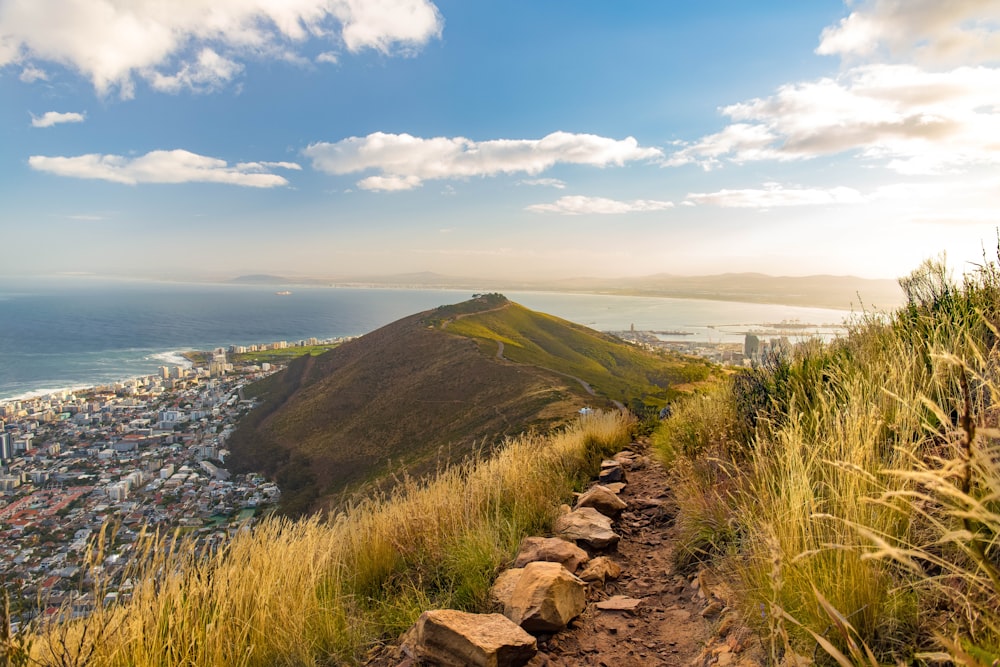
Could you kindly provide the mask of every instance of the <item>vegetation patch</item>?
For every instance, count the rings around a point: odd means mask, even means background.
[[[509,301],[504,308],[469,314],[446,324],[446,331],[478,340],[484,353],[496,355],[503,344],[502,355],[505,359],[554,371],[564,376],[583,380],[604,398],[626,404],[658,409],[681,394],[674,386],[705,380],[712,373],[707,363],[664,353],[653,353],[625,343],[616,338],[547,314],[532,311]]]
[[[221,551],[197,554],[186,540],[144,534],[137,544],[144,567],[126,574],[135,583],[130,596],[112,605],[96,605],[90,615],[75,621],[57,619],[22,630],[6,642],[39,665],[128,665],[255,666],[359,663],[375,643],[395,637],[413,623],[422,610],[440,606],[482,611],[492,579],[513,557],[522,537],[545,530],[580,481],[596,473],[601,459],[630,442],[630,423],[618,414],[592,414],[549,436],[526,436],[504,442],[491,458],[446,470],[426,481],[406,479],[389,494],[348,505],[333,515],[296,521],[266,518],[251,532],[242,532]],[[105,550],[99,539],[88,556],[90,577],[85,587],[95,600],[104,598],[100,567]]]
[[[676,552],[683,566],[719,568],[738,581],[746,621],[759,629],[775,662],[792,653],[824,656],[841,664],[878,664],[949,660],[958,665],[994,664],[1000,657],[1000,418],[996,396],[1000,396],[1000,270],[989,261],[959,284],[951,282],[942,263],[928,262],[901,282],[909,303],[889,316],[863,316],[846,337],[827,345],[801,345],[790,358],[772,358],[727,380],[707,395],[691,397],[655,435],[660,453],[673,466],[684,542]]]

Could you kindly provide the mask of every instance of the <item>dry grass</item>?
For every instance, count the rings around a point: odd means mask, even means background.
[[[740,583],[744,617],[759,628],[776,661],[789,650],[846,664],[948,659],[961,664],[994,664],[1000,653],[1000,435],[997,425],[1000,391],[996,322],[1000,321],[1000,275],[991,263],[960,286],[949,285],[938,265],[923,265],[905,284],[912,302],[889,318],[862,318],[845,341],[800,347],[791,361],[775,360],[735,378],[729,386],[678,410],[679,422],[658,435],[665,460],[673,461],[687,549],[678,552],[727,571]]]
[[[372,646],[406,629],[423,609],[437,606],[482,607],[494,575],[509,561],[523,536],[546,529],[561,501],[595,471],[602,457],[628,443],[630,425],[620,414],[591,415],[570,428],[547,437],[529,436],[509,441],[487,460],[443,471],[430,481],[403,480],[390,496],[368,500],[345,509],[329,520],[269,520],[238,536],[217,554],[192,554],[187,543],[150,536],[140,541],[145,566],[127,574],[136,582],[129,600],[97,609],[86,619],[33,627],[32,658],[42,665],[304,665],[349,664],[359,661]],[[99,600],[105,590],[98,576],[93,588]],[[100,563],[103,545],[97,544],[91,562]]]

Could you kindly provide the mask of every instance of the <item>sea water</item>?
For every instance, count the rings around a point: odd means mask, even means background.
[[[0,399],[49,393],[58,389],[84,387],[155,373],[159,366],[184,364],[181,351],[274,342],[361,335],[410,314],[470,298],[470,290],[449,290],[276,286],[178,283],[63,277],[55,278],[0,278]],[[644,330],[687,333],[683,337],[664,333],[663,339],[741,342],[746,332],[787,320],[825,326],[820,333],[830,335],[849,313],[837,310],[716,301],[543,292],[505,292],[508,297],[525,306],[603,331]]]

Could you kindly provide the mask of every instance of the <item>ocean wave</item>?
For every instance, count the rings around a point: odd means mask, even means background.
[[[193,363],[182,355],[188,350],[172,350],[170,351],[155,353],[147,356],[146,358],[161,361],[169,365],[179,366],[183,368],[191,368]]]
[[[72,393],[85,390],[93,389],[96,385],[92,384],[77,384],[57,387],[35,389],[8,397],[0,396],[0,403],[3,403],[28,400],[65,392]]]

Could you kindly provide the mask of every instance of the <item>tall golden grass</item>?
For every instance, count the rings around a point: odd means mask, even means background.
[[[941,264],[930,261],[901,282],[909,298],[908,306],[886,317],[862,316],[843,341],[799,346],[792,359],[771,359],[679,409],[655,438],[677,479],[683,545],[677,552],[680,566],[716,566],[738,581],[744,617],[758,628],[775,661],[790,650],[847,664],[946,659],[963,665],[992,665],[1000,656],[1000,434],[997,423],[1000,394],[1000,272],[989,262],[956,286]]]
[[[595,472],[602,457],[630,442],[630,422],[619,414],[588,415],[572,426],[548,436],[526,436],[508,441],[491,458],[443,471],[429,481],[403,480],[390,495],[360,501],[326,520],[316,517],[301,521],[270,519],[239,535],[217,553],[195,554],[186,541],[146,535],[139,542],[138,566],[125,575],[133,585],[129,599],[105,606],[99,604],[88,617],[74,621],[56,620],[31,628],[31,660],[44,665],[152,666],[157,665],[311,665],[350,664],[363,660],[368,650],[406,629],[425,608],[444,606],[475,609],[485,605],[490,584],[524,536],[544,530],[554,518],[559,504]],[[92,571],[94,597],[100,601],[106,588],[96,567]],[[91,563],[100,564],[106,545],[94,544]]]

